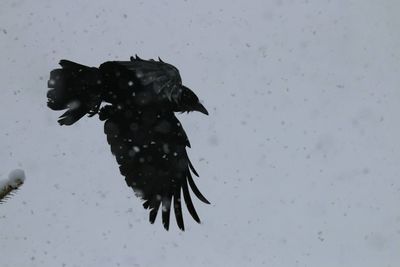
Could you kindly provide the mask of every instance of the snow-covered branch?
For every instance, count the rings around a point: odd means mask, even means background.
[[[7,198],[8,198],[17,190],[18,190],[25,180],[25,175],[24,171],[20,169],[16,169],[16,170],[11,171],[8,177],[8,179],[2,180],[0,180],[0,203],[4,202]]]

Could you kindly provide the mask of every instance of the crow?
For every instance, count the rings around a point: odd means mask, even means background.
[[[67,110],[60,116],[58,121],[60,125],[71,125],[87,114],[91,117],[98,114],[100,120],[104,122],[104,130],[112,153],[116,158],[121,173],[125,178],[127,185],[132,188],[135,194],[143,200],[143,207],[150,210],[149,220],[153,225],[161,206],[162,214],[162,222],[164,227],[167,231],[169,227],[171,204],[173,207],[178,227],[184,232],[184,226],[181,203],[182,195],[188,210],[194,220],[201,223],[193,204],[189,189],[204,203],[210,204],[197,187],[193,179],[192,174],[199,176],[189,159],[186,149],[190,144],[187,136],[181,124],[174,113],[196,111],[209,115],[207,111],[193,91],[183,85],[178,69],[172,65],[164,62],[159,58],[155,60],[144,60],[136,56],[127,61],[109,61],[102,64],[97,68],[83,65],[67,60],[62,60],[58,63],[63,67],[51,71],[48,83],[47,102],[48,107],[53,110]]]

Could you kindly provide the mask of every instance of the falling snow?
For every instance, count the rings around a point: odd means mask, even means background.
[[[399,97],[398,2],[359,0],[351,1],[172,1],[155,4],[150,1],[97,1],[90,4],[83,2],[27,1],[5,0],[0,3],[0,80],[1,86],[0,111],[0,181],[8,180],[8,171],[17,168],[25,170],[29,177],[16,196],[0,206],[0,267],[55,266],[234,266],[314,267],[327,266],[397,267],[400,261],[400,198]],[[92,66],[105,60],[125,60],[136,52],[150,59],[159,56],[180,68],[186,86],[194,89],[210,112],[209,117],[196,114],[176,114],[191,141],[190,158],[200,175],[198,186],[213,203],[206,207],[199,206],[200,225],[186,221],[186,233],[179,233],[175,227],[166,233],[160,224],[147,225],[147,213],[127,189],[106,144],[101,122],[84,118],[72,127],[55,126],[56,115],[46,109],[47,71],[53,69],[61,58],[71,58]],[[128,156],[140,158],[142,145],[136,150],[131,144],[125,148]],[[176,160],[170,147],[159,144],[165,159]],[[168,131],[172,127],[159,118],[157,135]],[[120,135],[118,127],[109,124],[104,130],[116,138]],[[147,101],[138,92],[131,92],[136,102]],[[132,80],[124,80],[123,87],[136,86]],[[132,124],[128,128],[133,132],[138,131],[138,125]]]

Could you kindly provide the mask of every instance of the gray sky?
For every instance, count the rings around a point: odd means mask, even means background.
[[[0,208],[0,265],[6,267],[45,266],[136,266],[235,266],[396,267],[400,265],[400,163],[399,91],[400,25],[398,1],[312,1],[122,1],[49,1],[1,0],[0,5],[0,161],[0,179],[6,179],[11,169],[22,168],[27,173],[26,183],[16,195]],[[180,232],[174,223],[167,233],[158,219],[155,225],[148,224],[148,213],[126,185],[107,144],[102,123],[96,117],[82,119],[72,127],[59,127],[56,121],[59,114],[46,108],[46,95],[49,73],[63,57],[92,67],[108,60],[126,60],[135,53],[146,59],[159,57],[179,68],[185,85],[193,89],[211,113],[208,117],[198,113],[179,115],[191,142],[190,156],[200,176],[196,183],[213,205],[195,204],[203,223],[198,226],[184,209],[186,232]]]

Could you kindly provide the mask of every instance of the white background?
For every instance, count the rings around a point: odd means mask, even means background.
[[[28,178],[19,193],[0,207],[0,267],[48,266],[134,266],[235,266],[400,267],[400,88],[400,35],[399,2],[395,0],[319,1],[314,0],[238,1],[106,1],[0,0],[0,179],[5,179],[12,169],[23,168]],[[186,232],[180,232],[174,223],[167,233],[158,219],[154,226],[148,223],[148,213],[126,185],[107,144],[102,123],[96,118],[84,118],[72,127],[59,127],[56,121],[59,114],[46,107],[47,78],[60,59],[65,58],[90,66],[97,66],[107,60],[126,60],[135,53],[146,59],[160,57],[180,69],[184,83],[196,92],[210,112],[208,117],[198,113],[179,115],[192,144],[190,156],[201,177],[197,181],[198,186],[213,205],[195,204],[203,223],[197,225],[185,210]]]

